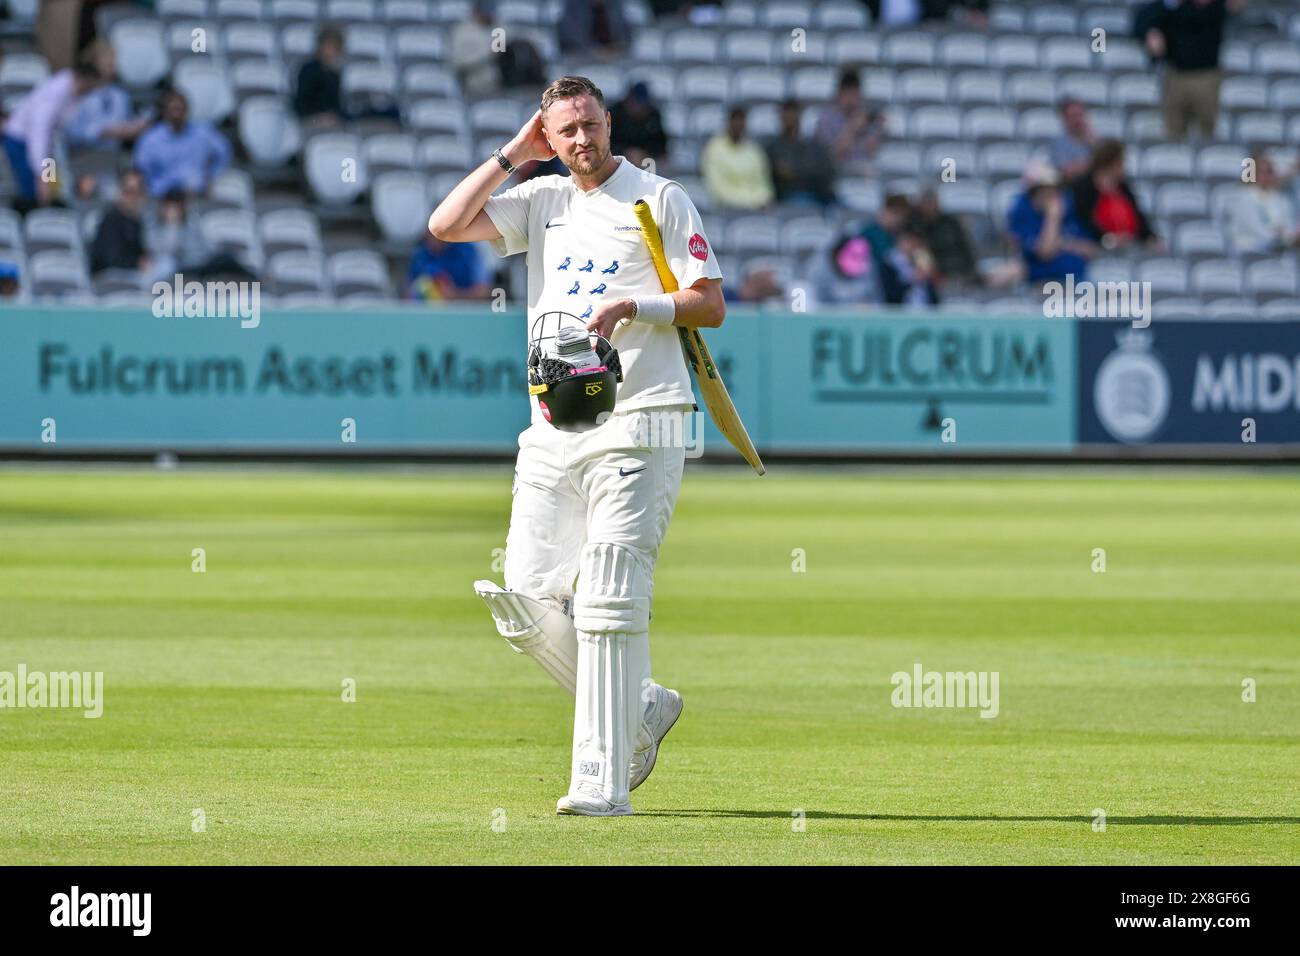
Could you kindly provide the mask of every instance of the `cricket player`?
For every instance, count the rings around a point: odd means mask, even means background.
[[[617,817],[632,813],[628,794],[652,772],[662,739],[682,712],[681,695],[652,681],[648,636],[655,565],[678,496],[685,458],[684,442],[657,441],[665,416],[687,416],[695,404],[676,328],[720,326],[725,316],[722,275],[697,210],[682,185],[644,170],[610,151],[611,118],[600,90],[587,78],[565,75],[544,90],[540,108],[515,136],[454,188],[430,216],[429,230],[445,242],[488,241],[500,256],[527,253],[529,334],[542,318],[563,312],[616,348],[622,368],[613,409],[585,431],[560,430],[549,421],[550,408],[533,394],[531,425],[520,435],[504,570],[506,591],[486,580],[474,586],[493,614],[499,632],[517,652],[529,655],[576,699],[569,791],[557,804],[557,813]],[[664,293],[632,209],[637,200],[647,201],[662,235],[666,259],[680,291]],[[522,163],[558,156],[571,174],[536,177],[493,196],[493,192]]]

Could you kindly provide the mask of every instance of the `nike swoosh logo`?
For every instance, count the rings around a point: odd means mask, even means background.
[[[557,223],[551,222],[553,223],[549,223],[544,227],[547,229],[560,226],[567,225],[566,223]]]
[[[620,476],[625,477],[644,471],[647,466],[640,466],[642,467],[630,471],[620,468],[619,473]]]

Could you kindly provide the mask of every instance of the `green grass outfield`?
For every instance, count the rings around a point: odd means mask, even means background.
[[[652,643],[656,679],[683,691],[687,708],[628,819],[556,817],[553,802],[566,791],[573,703],[529,660],[509,652],[471,588],[503,545],[510,500],[510,466],[475,469],[6,469],[0,472],[0,669],[104,671],[104,717],[93,721],[69,710],[0,710],[0,863],[862,863],[1127,864],[1294,863],[1300,861],[1300,484],[1295,473],[1203,470],[813,470],[776,466],[768,477],[691,466],[659,566]],[[919,662],[928,670],[1000,672],[1000,715],[982,720],[974,710],[893,708],[890,676]],[[206,549],[206,573],[191,572],[192,548]],[[1243,679],[1257,681],[1257,702],[1242,702]],[[1094,548],[1106,549],[1106,573],[1092,572]],[[356,703],[340,700],[345,678],[356,680]],[[792,571],[794,548],[806,553],[806,572]],[[206,831],[191,828],[195,809],[204,811]]]

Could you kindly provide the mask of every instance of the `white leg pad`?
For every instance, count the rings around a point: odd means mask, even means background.
[[[642,698],[652,689],[648,631],[652,561],[639,550],[618,544],[590,543],[583,550],[574,610],[579,646],[571,793],[581,784],[596,785],[607,800],[617,804],[628,801],[630,759],[639,737],[648,701]]]
[[[529,655],[565,690],[573,694],[576,688],[578,661],[578,643],[573,621],[558,602],[538,599],[525,594],[504,590],[491,581],[481,580],[474,584],[476,593],[485,600],[496,623],[498,632],[516,652]]]
[[[592,787],[613,804],[625,804],[629,802],[630,762],[643,712],[639,693],[628,693],[628,684],[636,685],[630,671],[636,659],[648,659],[648,634],[592,633],[578,632],[578,692],[575,705],[574,740],[570,793],[577,794],[581,786]]]

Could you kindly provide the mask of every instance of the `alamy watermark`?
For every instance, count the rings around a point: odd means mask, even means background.
[[[1152,300],[1150,282],[1109,282],[1075,281],[1073,274],[1067,274],[1064,283],[1055,280],[1043,283],[1044,296],[1043,313],[1046,318],[1110,318],[1131,319],[1134,328],[1147,328],[1151,322]]]
[[[260,324],[260,282],[254,281],[229,282],[185,280],[180,273],[176,273],[171,282],[161,281],[154,282],[151,290],[154,297],[152,312],[155,317],[239,318],[241,328],[257,328]]]
[[[1000,672],[950,672],[924,671],[918,661],[911,672],[897,671],[891,677],[891,683],[894,687],[891,697],[891,704],[897,708],[980,708],[980,718],[995,718],[999,711],[999,694]]]
[[[684,448],[686,458],[701,458],[704,451],[704,413],[697,411],[681,411],[670,409],[652,409],[628,413],[634,432],[631,440],[637,448]],[[597,425],[603,425],[620,412],[601,413],[597,418]]]
[[[19,663],[16,672],[0,671],[0,709],[43,708],[68,708],[83,709],[83,716],[88,719],[100,718],[103,713],[103,672],[54,672],[28,671],[25,664]]]

